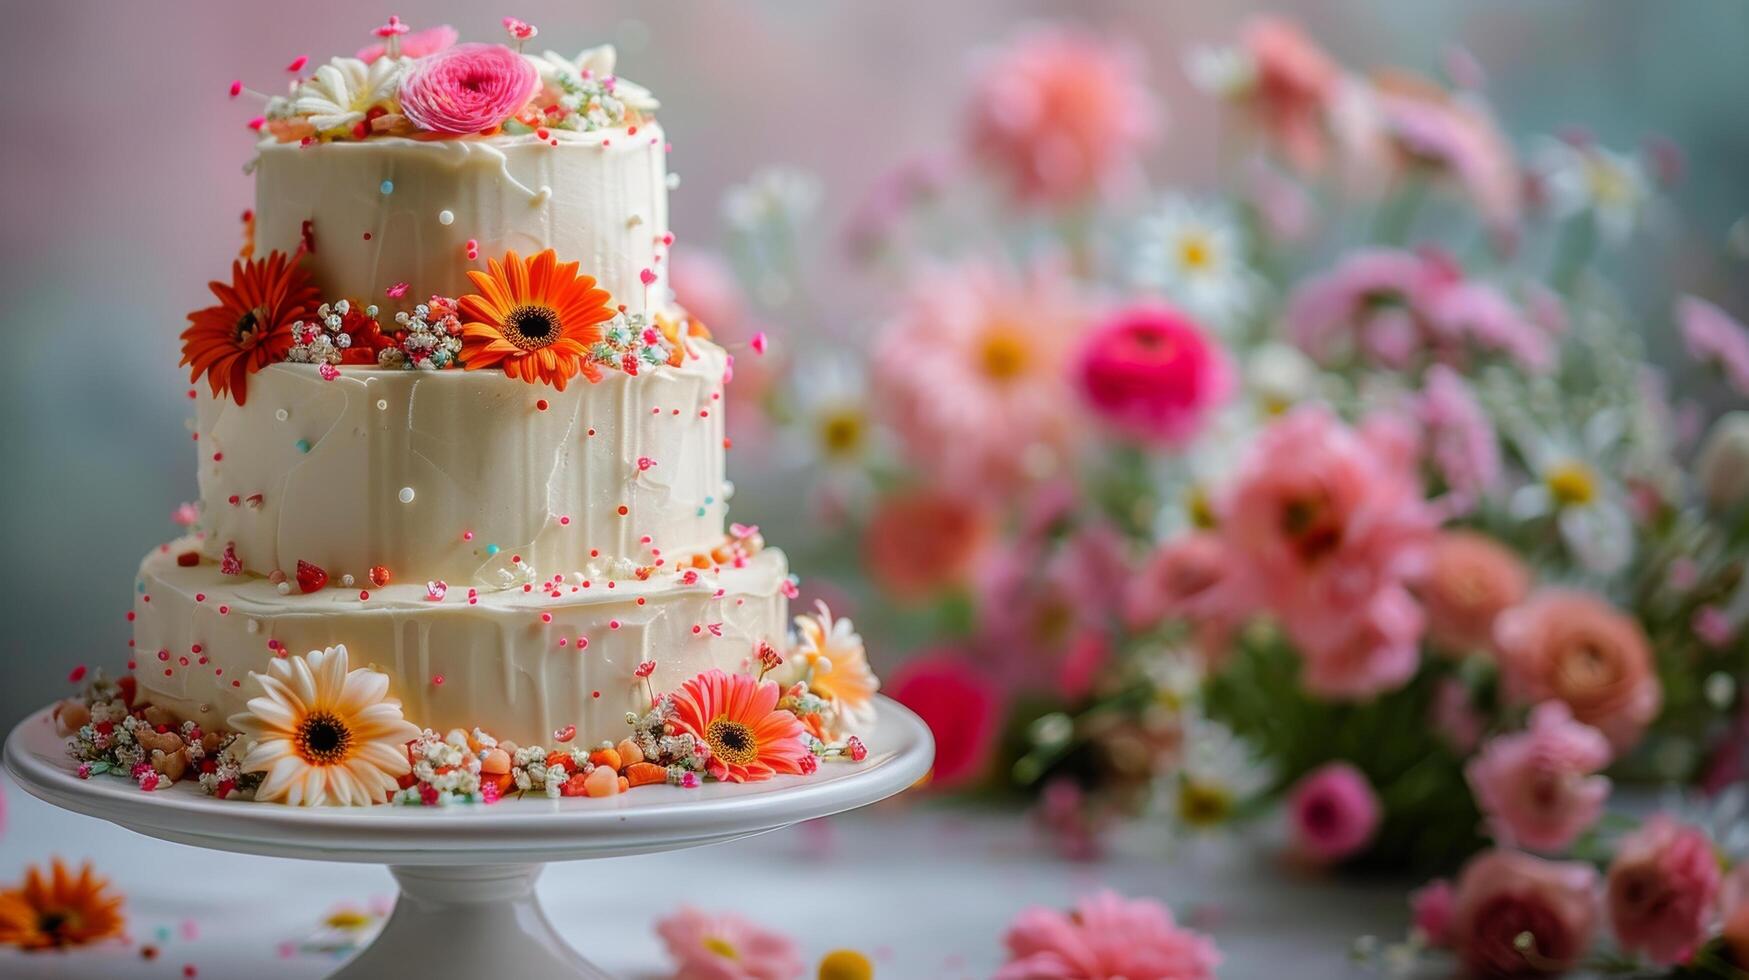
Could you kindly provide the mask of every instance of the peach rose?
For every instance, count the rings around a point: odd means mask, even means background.
[[[1576,719],[1602,731],[1618,754],[1636,744],[1661,707],[1662,689],[1654,670],[1649,641],[1638,623],[1593,594],[1577,590],[1545,589],[1497,619],[1495,639],[1500,657],[1505,695],[1516,703],[1531,704],[1554,698],[1567,703]]]
[[[1610,923],[1622,948],[1643,953],[1655,964],[1672,965],[1687,960],[1706,939],[1721,889],[1721,871],[1712,841],[1702,831],[1658,813],[1621,842],[1606,875]]]
[[[1431,546],[1427,572],[1418,589],[1428,618],[1428,639],[1435,647],[1450,653],[1463,654],[1491,647],[1496,619],[1504,611],[1523,602],[1532,585],[1530,572],[1516,554],[1494,539],[1479,533],[1461,530],[1440,532]]]
[[[862,538],[864,564],[877,583],[896,600],[912,601],[930,597],[945,589],[964,583],[988,542],[990,527],[987,512],[963,498],[924,489],[887,495],[878,501]]]

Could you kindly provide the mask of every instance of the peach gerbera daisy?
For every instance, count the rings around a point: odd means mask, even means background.
[[[586,359],[588,348],[602,339],[599,324],[614,317],[607,291],[597,288],[595,278],[578,274],[579,262],[558,263],[554,252],[550,248],[525,261],[512,250],[501,261],[489,260],[489,272],[467,272],[479,292],[462,297],[458,303],[463,324],[461,361],[468,370],[499,366],[509,375],[533,383],[540,380],[561,390],[580,370],[592,383],[601,379],[600,367]]]
[[[874,695],[879,690],[879,682],[868,663],[863,641],[849,618],[834,618],[824,601],[816,601],[817,613],[795,617],[796,639],[791,656],[811,691],[831,704],[847,733],[862,733],[874,724],[875,717]]]
[[[364,668],[350,670],[346,647],[338,646],[296,657],[272,660],[267,674],[251,673],[251,678],[264,692],[247,703],[247,711],[230,717],[229,725],[253,739],[242,765],[243,771],[266,773],[255,798],[297,805],[367,805],[384,801],[397,787],[397,778],[410,771],[405,744],[418,736],[420,729],[404,719],[399,700],[387,697],[390,679],[379,671]]]
[[[707,771],[715,778],[729,782],[763,781],[779,773],[801,774],[810,770],[812,757],[803,726],[794,713],[776,708],[781,694],[779,684],[713,669],[685,682],[680,689],[671,694],[674,712],[668,723],[673,734],[690,734],[710,749]]]
[[[76,878],[58,857],[54,859],[48,876],[35,866],[29,867],[21,887],[0,891],[0,944],[34,950],[80,945],[118,936],[123,932],[122,897],[110,891],[108,880],[97,876],[89,863],[82,865]]]
[[[220,303],[189,313],[190,326],[181,334],[183,345],[181,364],[191,366],[191,382],[205,373],[214,396],[229,395],[241,406],[246,400],[246,377],[267,365],[284,359],[293,342],[293,325],[306,314],[313,314],[320,301],[319,292],[307,273],[283,253],[274,250],[266,259],[233,261],[233,278],[229,284],[213,280],[208,286]]]

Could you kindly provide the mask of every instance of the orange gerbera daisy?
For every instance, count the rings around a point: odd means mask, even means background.
[[[674,712],[668,723],[673,734],[690,734],[711,749],[706,771],[715,778],[729,782],[763,781],[778,773],[801,774],[812,771],[815,762],[802,723],[793,713],[777,708],[781,692],[777,683],[713,669],[687,681],[671,695]]]
[[[489,272],[469,270],[468,274],[480,293],[463,296],[458,303],[463,325],[461,360],[468,370],[502,365],[507,375],[532,383],[541,381],[563,390],[568,380],[580,371],[593,383],[601,378],[600,366],[586,359],[588,348],[604,337],[598,325],[614,316],[609,293],[596,287],[595,278],[578,274],[579,262],[558,263],[554,252],[550,248],[525,261],[512,250],[501,261],[489,260]]]
[[[12,945],[31,950],[81,945],[118,936],[123,932],[122,897],[109,891],[107,880],[96,875],[89,863],[83,865],[75,878],[59,858],[54,858],[50,876],[34,866],[28,868],[23,884],[19,888],[0,891],[0,945]]]
[[[183,349],[181,364],[191,366],[191,382],[206,374],[214,395],[231,395],[239,405],[246,403],[246,377],[267,365],[282,360],[293,343],[293,324],[316,309],[320,302],[318,290],[306,272],[283,253],[274,250],[265,260],[234,261],[232,282],[214,281],[208,284],[219,304],[189,313],[190,326],[182,333]]]

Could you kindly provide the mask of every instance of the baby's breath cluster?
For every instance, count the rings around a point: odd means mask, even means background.
[[[411,313],[401,312],[396,314],[395,321],[398,326],[392,344],[378,353],[378,364],[384,367],[425,370],[437,370],[455,366],[461,349],[461,328],[456,301],[451,298],[433,295],[427,303],[418,304]]]
[[[332,303],[325,303],[318,308],[316,320],[299,321],[293,325],[294,342],[287,354],[287,360],[292,362],[337,365],[343,363],[347,351],[354,345],[354,335],[362,325],[362,321],[376,321],[378,309],[374,304],[357,310],[349,300],[342,299]]]
[[[627,722],[635,730],[630,740],[638,747],[646,761],[667,767],[669,784],[691,787],[696,786],[710,756],[710,748],[688,733],[670,734],[668,723],[674,712],[672,698],[666,694],[657,699],[648,712],[641,716],[627,713]]]
[[[650,324],[642,314],[621,312],[605,325],[603,339],[589,348],[588,357],[594,362],[614,368],[635,376],[643,369],[656,367],[668,363],[672,355],[673,348],[660,329]]]

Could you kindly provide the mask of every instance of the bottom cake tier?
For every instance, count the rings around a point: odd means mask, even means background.
[[[143,698],[211,731],[244,707],[250,693],[249,676],[274,658],[344,644],[354,666],[368,666],[386,674],[409,722],[438,731],[482,727],[502,739],[539,744],[569,725],[582,745],[627,735],[626,714],[648,708],[648,690],[663,692],[714,666],[734,673],[756,658],[760,642],[782,646],[787,623],[787,563],[781,551],[766,548],[737,568],[699,571],[689,584],[673,571],[659,569],[646,580],[599,581],[569,580],[494,593],[412,583],[282,592],[266,579],[223,574],[216,563],[178,564],[197,543],[180,542],[151,553],[140,566],[134,605],[135,676]],[[639,665],[655,663],[648,678],[639,676]]]

